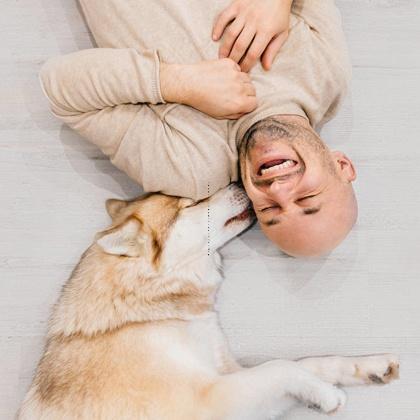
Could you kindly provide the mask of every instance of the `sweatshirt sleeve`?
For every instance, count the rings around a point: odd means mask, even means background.
[[[342,78],[343,88],[346,90],[351,79],[351,65],[349,53],[343,29],[341,13],[336,5],[335,0],[294,0],[292,8],[293,14],[299,17],[307,26],[316,39],[321,43],[328,52],[330,59],[339,67]]]
[[[147,51],[140,53],[135,49],[131,48],[123,49],[101,48],[95,48],[80,51],[48,60],[41,69],[40,76],[41,82],[44,92],[49,100],[53,113],[60,117],[72,116],[84,113],[101,110],[123,104],[139,104],[144,103],[153,104],[164,103],[160,90],[159,75],[159,58],[156,51]]]
[[[127,136],[136,119],[141,118],[146,134],[148,125],[155,126],[157,117],[148,108],[146,104],[164,103],[159,87],[159,58],[156,52],[150,51],[141,54],[134,49],[108,49],[96,48],[81,51],[51,59],[45,63],[40,72],[40,81],[45,94],[49,100],[52,113],[59,119],[77,132],[83,137],[100,148],[111,160],[115,159],[121,144]],[[136,173],[131,176],[141,183],[140,174]],[[122,163],[120,169],[129,172]]]
[[[299,17],[313,30],[321,35],[333,35],[337,28],[337,27],[341,28],[341,17],[338,8],[336,7],[335,0],[294,0],[293,2],[292,9],[293,13]]]

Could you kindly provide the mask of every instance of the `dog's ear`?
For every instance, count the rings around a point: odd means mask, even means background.
[[[108,199],[105,204],[107,212],[112,219],[114,219],[119,212],[128,205],[128,202],[123,200],[115,199]]]
[[[98,245],[102,248],[105,253],[115,255],[133,257],[139,257],[144,253],[147,236],[141,231],[141,223],[135,219],[129,219],[129,220],[107,232],[96,241]]]

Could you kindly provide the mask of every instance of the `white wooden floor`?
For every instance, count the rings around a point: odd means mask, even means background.
[[[333,147],[342,149],[355,159],[359,172],[357,187],[360,200],[360,219],[349,239],[328,258],[309,261],[291,259],[281,255],[266,241],[256,227],[225,248],[226,281],[219,295],[219,307],[224,328],[238,359],[250,364],[277,357],[295,358],[306,355],[396,352],[402,356],[402,380],[390,387],[349,390],[349,403],[335,418],[343,420],[419,420],[418,396],[420,391],[420,73],[420,2],[416,0],[337,0],[343,14],[354,67],[354,82],[351,96],[338,118],[323,130],[323,135]],[[37,74],[41,65],[48,57],[92,46],[74,0],[0,0],[0,139],[0,227],[0,420],[12,419],[27,388],[41,351],[48,313],[64,281],[97,230],[104,227],[108,220],[102,205],[107,197],[134,197],[141,190],[115,168],[94,148],[57,122],[49,113],[38,83]],[[289,415],[288,420],[317,419],[321,415],[302,408]]]

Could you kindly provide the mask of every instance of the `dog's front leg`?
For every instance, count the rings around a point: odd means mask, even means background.
[[[313,374],[302,368],[295,362],[274,360],[253,368],[243,370],[220,377],[218,381],[211,386],[205,396],[207,406],[210,412],[209,417],[213,419],[245,420],[250,419],[254,420],[259,419],[263,420],[276,418],[293,406],[297,399],[328,413],[335,412],[345,401],[345,395],[342,391],[323,381]]]
[[[376,355],[356,357],[345,357],[335,356],[317,357],[301,359],[297,363],[303,368],[316,375],[324,381],[334,384],[348,386],[370,384],[386,384],[399,377],[399,362],[397,356],[390,354],[384,354],[382,355]]]

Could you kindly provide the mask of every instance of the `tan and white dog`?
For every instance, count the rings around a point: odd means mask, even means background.
[[[115,200],[107,201],[107,209],[112,219],[112,226],[98,235],[93,245],[86,251],[63,289],[51,319],[45,352],[40,362],[32,385],[18,414],[19,419],[137,420],[141,419],[162,420],[270,419],[279,416],[298,400],[329,413],[338,409],[345,401],[345,394],[333,384],[352,385],[388,382],[398,376],[398,360],[391,355],[348,358],[338,357],[312,358],[296,361],[273,360],[253,368],[240,368],[230,353],[213,308],[216,291],[221,281],[220,258],[216,250],[250,225],[252,220],[245,194],[237,186],[232,186],[193,206],[190,200],[152,194],[130,202]]]

